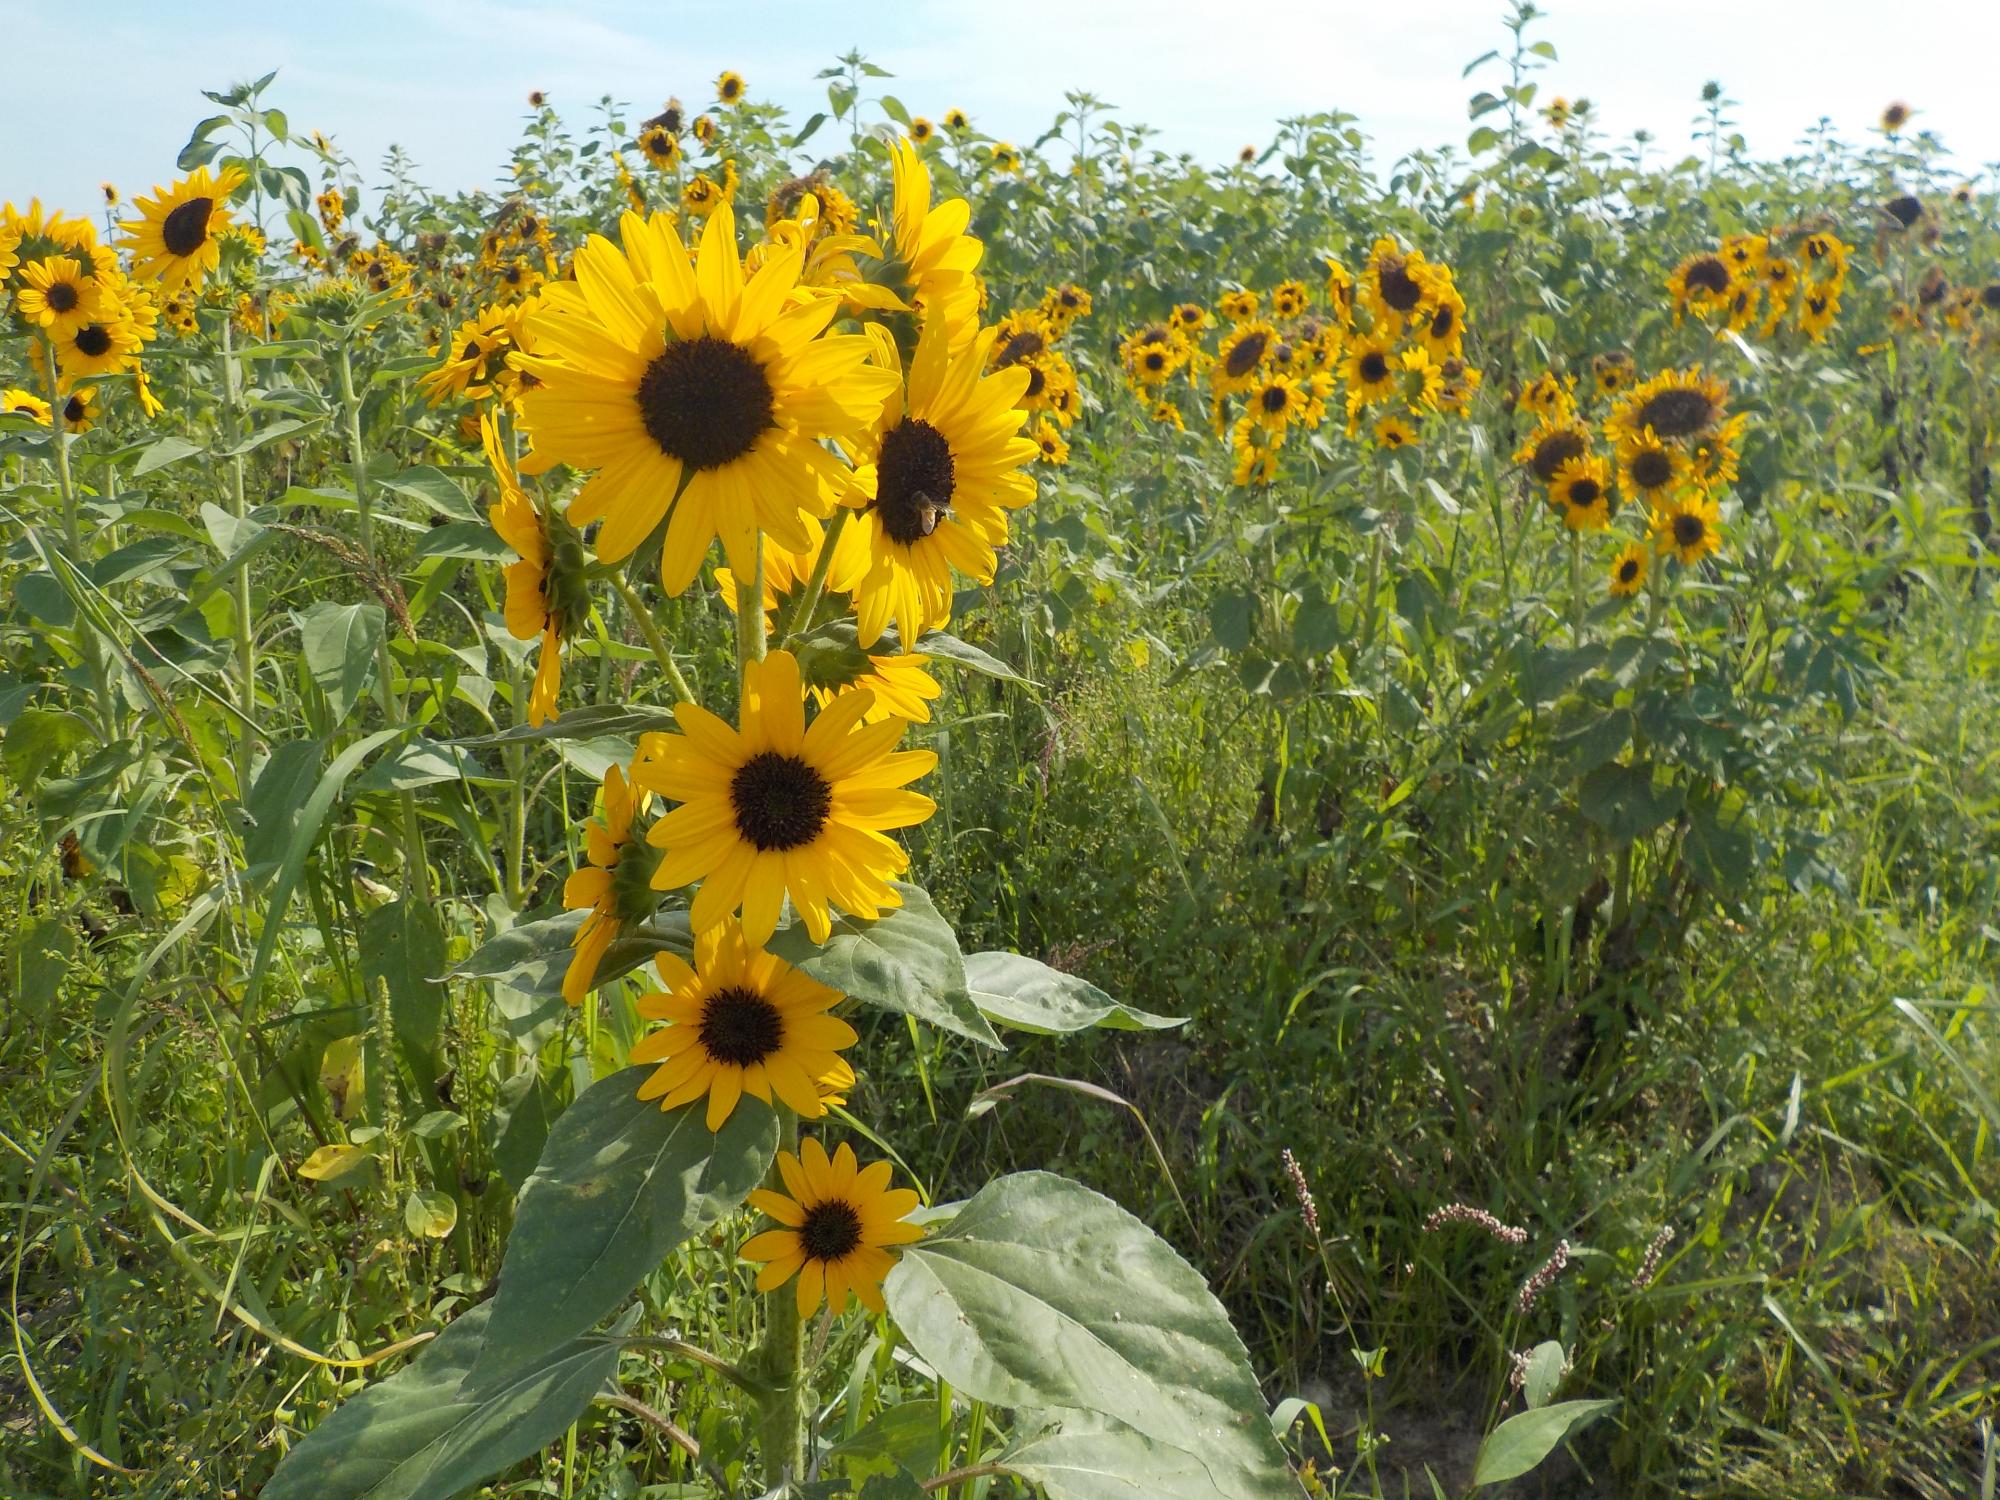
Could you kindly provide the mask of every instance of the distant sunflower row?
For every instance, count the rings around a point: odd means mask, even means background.
[[[1788,327],[1814,343],[1825,342],[1840,312],[1852,248],[1830,232],[1818,231],[1790,237],[1791,249],[1784,248],[1786,236],[1742,233],[1726,236],[1716,248],[1688,256],[1677,265],[1667,282],[1676,327],[1691,315],[1707,323],[1770,340]]]
[[[1118,351],[1129,384],[1149,404],[1153,420],[1181,429],[1186,423],[1177,391],[1205,389],[1211,429],[1231,442],[1236,484],[1269,484],[1278,474],[1281,451],[1290,432],[1318,430],[1335,401],[1344,407],[1348,436],[1358,436],[1366,416],[1371,445],[1393,451],[1419,443],[1425,420],[1444,415],[1463,416],[1483,376],[1463,358],[1467,309],[1449,268],[1389,238],[1377,239],[1358,276],[1337,260],[1326,261],[1323,303],[1301,279],[1285,280],[1264,296],[1246,287],[1225,291],[1213,311],[1192,301],[1126,335]]]

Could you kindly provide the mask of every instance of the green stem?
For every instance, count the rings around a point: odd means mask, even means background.
[[[1579,647],[1582,643],[1584,624],[1584,604],[1582,586],[1581,533],[1572,531],[1570,535],[1569,579],[1571,611],[1572,644]]]
[[[70,439],[63,426],[64,399],[60,392],[52,346],[44,343],[44,371],[53,413],[50,436],[61,499],[65,543],[70,566],[80,575],[85,574],[79,499],[68,452]],[[76,621],[77,640],[89,674],[100,724],[108,742],[114,742],[122,738],[110,696],[109,681],[101,643],[86,611],[78,610]]]
[[[656,659],[667,676],[679,700],[693,702],[695,695],[674,659],[671,649],[658,627],[657,623],[624,574],[615,572],[612,576],[614,588],[632,616]]]
[[[238,706],[246,724],[235,747],[239,798],[248,796],[251,767],[257,746],[255,686],[256,652],[253,626],[250,570],[247,561],[236,568],[232,581],[233,639],[238,687]],[[225,309],[221,323],[220,372],[223,386],[222,415],[225,440],[233,450],[241,439],[241,397],[233,345],[232,317]],[[247,517],[245,457],[233,452],[230,461],[230,500],[232,515],[239,523]]]
[[[805,1390],[802,1329],[795,1288],[788,1282],[767,1295],[768,1322],[764,1338],[753,1359],[753,1370],[767,1388],[760,1402],[759,1432],[767,1486],[776,1487],[785,1477],[802,1478],[806,1471]],[[781,1110],[781,1150],[796,1152],[798,1144],[798,1119],[790,1110]],[[774,1191],[785,1191],[775,1160],[766,1182]],[[761,620],[761,610],[748,612]]]
[[[822,598],[835,548],[852,512],[845,506],[838,509],[826,527],[819,552],[799,600],[794,607],[786,634],[787,645],[799,638],[811,627],[813,614]],[[903,642],[904,650],[914,650],[914,643]],[[761,609],[761,583],[759,605]]]
[[[754,561],[748,579],[738,579],[738,599],[737,622],[739,668],[746,674],[749,665],[763,660],[766,653],[766,619],[762,605],[765,577],[762,535],[760,530],[754,535],[753,550]]]
[[[338,346],[339,393],[346,427],[352,485],[356,496],[359,539],[366,566],[379,577],[372,521],[372,497],[368,481],[366,451],[361,422],[361,405],[354,386],[351,347],[344,339]],[[429,872],[415,794],[406,790],[399,796],[405,866],[405,889],[421,902],[430,900]],[[407,722],[407,712],[401,695],[395,688],[393,659],[386,628],[377,644],[378,694],[386,720],[397,727]]]

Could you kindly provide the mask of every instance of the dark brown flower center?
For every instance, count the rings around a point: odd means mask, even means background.
[[[213,200],[208,197],[197,197],[182,203],[166,215],[161,225],[162,242],[168,253],[177,257],[191,256],[207,242]]]
[[[1046,340],[1038,330],[1025,329],[1012,335],[993,357],[994,369],[1005,368],[1042,352],[1046,345]]]
[[[1399,257],[1391,257],[1382,262],[1378,271],[1378,283],[1382,299],[1391,309],[1401,313],[1408,313],[1419,305],[1424,295],[1423,286],[1408,273],[1405,261]]]
[[[112,346],[111,335],[101,324],[91,324],[78,331],[74,338],[75,347],[86,356],[94,358],[101,357],[109,352]]]
[[[698,1028],[702,1047],[713,1059],[733,1066],[746,1067],[759,1063],[782,1049],[785,1031],[782,1015],[762,994],[734,985],[709,997],[704,1003]]]
[[[1901,195],[1889,201],[1884,205],[1885,211],[1906,229],[1922,214],[1922,205],[1919,199],[1910,195]]]
[[[909,418],[901,422],[884,436],[878,459],[877,507],[885,535],[902,546],[912,546],[933,532],[943,511],[948,510],[955,488],[955,462],[949,442],[942,433],[922,419]]]
[[[1538,443],[1531,458],[1530,466],[1537,478],[1546,483],[1552,480],[1565,463],[1582,455],[1587,443],[1581,433],[1566,429],[1550,434]]]
[[[1729,289],[1731,279],[1728,267],[1718,257],[1706,256],[1695,261],[1688,269],[1684,280],[1689,289],[1699,289],[1719,296]]]
[[[1635,415],[1635,425],[1640,428],[1649,426],[1663,438],[1684,438],[1706,432],[1717,416],[1715,405],[1704,391],[1682,387],[1670,387],[1659,391],[1646,400]]]
[[[1249,334],[1235,343],[1230,349],[1224,360],[1225,371],[1231,378],[1240,378],[1255,369],[1262,360],[1269,343],[1268,336],[1259,331]]]
[[[1689,548],[1700,544],[1706,536],[1706,525],[1702,517],[1690,512],[1680,512],[1673,518],[1672,533],[1677,546]]]
[[[739,835],[762,852],[791,850],[812,842],[820,833],[832,810],[832,789],[820,772],[799,757],[765,750],[742,765],[732,777],[730,795]]]
[[[1278,385],[1270,385],[1261,392],[1260,401],[1263,410],[1268,413],[1275,414],[1285,411],[1289,403],[1289,394],[1285,387]]]
[[[1597,480],[1586,476],[1573,480],[1568,488],[1567,495],[1568,503],[1574,508],[1585,509],[1595,505],[1602,495],[1602,490]]]
[[[805,1211],[804,1220],[798,1232],[802,1249],[808,1258],[823,1262],[838,1261],[851,1253],[862,1244],[862,1223],[860,1214],[854,1206],[844,1201],[834,1200],[815,1205]]]
[[[747,350],[727,340],[704,336],[671,343],[648,367],[635,393],[645,429],[664,453],[699,470],[717,469],[748,454],[760,436],[775,425],[773,391],[763,367]]]
[[[1619,565],[1618,576],[1621,583],[1631,584],[1637,578],[1640,566],[1639,561],[1635,558],[1626,558]]]
[[[80,294],[78,289],[73,283],[62,281],[51,283],[45,294],[45,300],[49,308],[60,315],[72,311],[80,304]]]
[[[1448,338],[1455,327],[1455,312],[1449,305],[1441,306],[1433,317],[1430,327],[1432,336],[1436,338]]]
[[[1628,467],[1628,472],[1634,484],[1643,489],[1652,490],[1665,485],[1673,477],[1673,462],[1666,451],[1658,448],[1647,448],[1635,454]]]
[[[1386,356],[1379,351],[1371,350],[1363,355],[1358,364],[1358,369],[1363,381],[1369,384],[1379,383],[1387,378],[1389,369]]]
[[[79,395],[71,395],[62,409],[66,421],[76,423],[83,420],[87,412],[87,402]]]

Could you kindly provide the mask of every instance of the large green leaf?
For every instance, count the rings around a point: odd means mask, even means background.
[[[614,735],[632,737],[651,731],[670,732],[677,730],[678,722],[666,709],[625,707],[613,704],[579,706],[539,726],[518,725],[500,732],[457,739],[447,743],[467,747],[493,746],[519,742],[546,742],[595,739]]]
[[[1100,1412],[1159,1444],[1194,1455],[1223,1497],[1285,1493],[1287,1467],[1242,1343],[1199,1274],[1146,1226],[1102,1195],[1053,1174],[1032,1172],[1000,1177],[968,1202],[948,1227],[907,1248],[885,1284],[889,1310],[911,1346],[960,1392],[1000,1406]]]
[[[300,632],[303,656],[308,672],[327,699],[336,720],[344,719],[359,699],[375,669],[377,651],[383,639],[387,621],[381,604],[370,601],[342,605],[322,600],[294,617]]]
[[[560,995],[562,980],[572,957],[574,937],[586,914],[579,910],[518,925],[495,934],[451,971],[452,977],[487,979],[532,996],[547,997]],[[692,953],[692,938],[686,911],[669,911],[658,914],[646,924],[621,934],[603,954],[594,985],[604,985],[649,962],[655,953],[668,949],[688,958]]]
[[[1231,1500],[1298,1495],[1300,1486],[1288,1479],[1278,1488],[1251,1491],[1221,1487],[1219,1479],[1198,1455],[1114,1424],[1095,1431],[1085,1421],[1086,1430],[1046,1432],[1032,1437],[1003,1453],[998,1461],[1011,1471],[1041,1486],[1052,1500]]]
[[[440,978],[446,968],[446,938],[434,904],[411,900],[395,900],[367,914],[359,933],[362,980],[372,1000],[378,985],[386,987],[398,1059],[421,1098],[431,1100],[432,1087],[445,1071],[438,1049],[447,991]]]
[[[521,1366],[503,1380],[475,1381],[469,1377],[487,1336],[491,1304],[473,1308],[450,1325],[405,1369],[364,1389],[324,1420],[290,1453],[262,1492],[262,1500],[448,1500],[553,1442],[583,1411],[616,1370],[620,1345],[610,1340],[576,1340]]]
[[[965,963],[953,931],[922,888],[895,882],[904,904],[872,922],[838,915],[826,944],[814,944],[803,923],[796,920],[776,933],[768,948],[815,978],[861,1002],[908,1015],[989,1046],[1000,1047],[999,1039],[973,1002],[967,990]]]
[[[1482,1486],[1500,1483],[1525,1475],[1538,1466],[1568,1435],[1618,1404],[1614,1399],[1565,1401],[1518,1413],[1495,1428],[1482,1443],[1475,1467],[1474,1484]]]
[[[481,1379],[516,1368],[584,1332],[619,1306],[676,1245],[739,1208],[769,1168],[779,1139],[776,1114],[756,1099],[743,1098],[719,1133],[707,1130],[704,1100],[666,1112],[636,1094],[649,1069],[637,1066],[597,1081],[553,1125],[536,1170],[522,1188],[494,1302],[491,1341],[476,1370]]]
[[[1160,1030],[1186,1025],[1186,1018],[1160,1016],[1126,1006],[1086,980],[1020,954],[988,950],[965,957],[967,990],[978,1009],[996,1023],[1037,1034],[1065,1034],[1099,1027],[1122,1030]]]

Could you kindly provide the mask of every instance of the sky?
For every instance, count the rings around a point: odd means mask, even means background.
[[[794,0],[533,2],[522,0],[328,0],[324,3],[94,0],[82,9],[0,0],[0,31],[10,42],[0,146],[0,198],[91,211],[104,180],[130,194],[167,179],[191,125],[211,110],[198,91],[281,69],[266,99],[286,111],[294,129],[330,133],[374,185],[384,149],[397,142],[419,163],[419,179],[439,191],[495,186],[532,89],[543,89],[580,126],[606,92],[648,114],[671,93],[699,106],[723,67],[744,73],[754,96],[783,104],[798,122],[825,103],[816,73],[853,46],[896,76],[877,83],[919,115],[962,106],[987,134],[1024,143],[1042,133],[1070,89],[1087,89],[1117,107],[1118,117],[1158,128],[1160,145],[1216,162],[1270,139],[1280,117],[1337,108],[1359,116],[1381,166],[1412,148],[1465,141],[1467,97],[1498,75],[1460,76],[1470,59],[1505,42],[1504,0],[1272,0],[1240,8],[1183,0]],[[1717,77],[1739,105],[1731,114],[1757,155],[1782,155],[1824,114],[1847,139],[1861,139],[1886,102],[1907,100],[1969,176],[2000,157],[1992,68],[2000,49],[2000,5],[1993,0],[1666,0],[1554,0],[1529,35],[1552,43],[1559,56],[1539,77],[1544,95],[1589,96],[1614,138],[1649,129],[1661,155],[1685,150],[1704,81]]]

